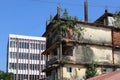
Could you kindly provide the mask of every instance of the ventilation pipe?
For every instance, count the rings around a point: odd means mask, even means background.
[[[58,4],[57,9],[57,13],[59,19],[60,17],[60,4]]]
[[[85,22],[88,22],[88,1],[86,0],[84,2],[84,18]]]

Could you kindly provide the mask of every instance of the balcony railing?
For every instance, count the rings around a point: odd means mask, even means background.
[[[48,61],[46,63],[46,67],[48,67],[48,66],[53,64],[57,62],[58,61],[58,57],[56,56],[54,57]]]
[[[54,29],[54,33],[53,31],[47,39],[47,46],[45,47],[49,48],[52,44],[53,43],[57,41],[58,40],[59,30],[57,28],[55,31]]]
[[[70,35],[66,30],[62,30],[61,32],[58,28],[55,30],[54,29],[54,33],[53,31],[47,39],[47,48],[49,48],[54,42],[59,41],[60,38],[63,37],[61,38],[66,38],[73,39],[73,34]]]

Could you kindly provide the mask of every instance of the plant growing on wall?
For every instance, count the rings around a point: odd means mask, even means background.
[[[82,32],[84,29],[84,27],[79,27],[75,26],[74,29],[74,39],[80,40],[81,38],[82,40]]]
[[[114,15],[114,20],[115,18],[114,25],[116,28],[120,28],[120,12],[116,12]]]
[[[76,24],[78,20],[79,19],[75,16],[76,17],[69,16],[68,11],[67,13],[67,9],[65,9],[63,13],[62,18],[59,18],[52,21],[53,25],[53,27],[58,27],[60,31],[60,33],[63,37],[67,37],[73,39],[71,38],[78,40],[79,40],[81,35],[81,31],[85,30],[83,29],[85,28],[76,26]]]
[[[86,79],[87,79],[96,75],[97,71],[96,67],[97,69],[96,65],[97,64],[93,61],[91,65],[86,69],[85,78]]]
[[[78,19],[75,15],[75,17],[70,16],[68,13],[67,9],[65,9],[62,16],[61,19],[60,19],[60,18],[59,18],[55,20],[53,20],[54,26],[55,27],[59,26],[63,29],[66,29],[68,27],[74,27],[75,23],[79,20]],[[63,19],[66,21],[60,20]]]

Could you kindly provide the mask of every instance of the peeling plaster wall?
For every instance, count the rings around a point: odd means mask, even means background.
[[[91,26],[78,24],[77,27],[82,27],[85,29],[80,33],[82,33],[82,37],[81,40],[83,40],[85,42],[99,44],[112,44],[111,30],[111,29],[106,28],[98,27]]]
[[[102,63],[106,63],[111,64],[112,62],[112,49],[108,47],[102,47],[104,46],[100,47],[102,46],[96,46],[84,45],[80,45],[74,48],[74,57],[76,57],[76,62],[79,63],[86,62],[87,63],[91,63],[94,59],[94,61]]]
[[[76,77],[77,75],[79,79],[76,80],[83,80],[83,77],[85,77],[86,67],[85,66],[77,65],[65,65],[63,68],[63,78],[67,78],[73,80],[75,79],[71,79],[71,75],[74,76],[76,72]],[[95,68],[97,69],[97,75],[102,74],[102,68],[100,67]],[[70,67],[71,67],[72,71],[71,72],[67,72],[67,68]]]
[[[120,65],[120,51],[114,51],[114,60],[115,64]]]
[[[86,75],[85,74],[86,69],[85,68],[73,67],[71,64],[72,72],[67,72],[67,67],[63,67],[63,78],[66,78],[71,79],[73,75],[74,76],[78,76],[79,79],[84,79],[82,78]],[[76,75],[74,74],[77,73]]]
[[[107,47],[93,46],[89,46],[89,47],[93,52],[94,56],[94,60],[98,62],[112,63],[112,49]]]

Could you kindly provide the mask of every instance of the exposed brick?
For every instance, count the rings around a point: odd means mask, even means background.
[[[113,31],[113,44],[117,46],[120,46],[120,31]]]

